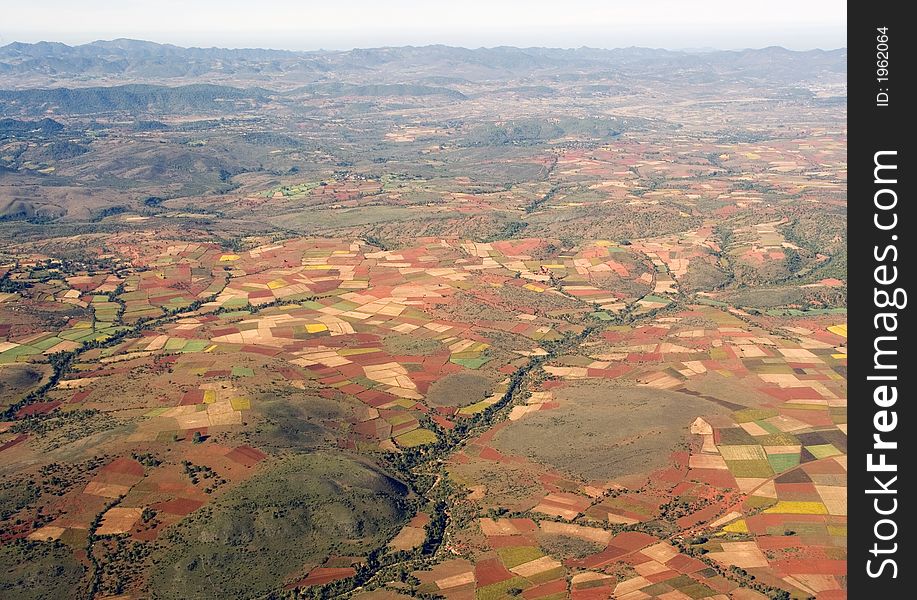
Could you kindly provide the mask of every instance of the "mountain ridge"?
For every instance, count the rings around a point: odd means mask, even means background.
[[[536,47],[520,48],[509,46],[470,48],[442,45],[363,48],[342,51],[334,50],[295,51],[255,48],[189,48],[140,40],[116,39],[71,46],[59,42],[13,43],[0,47],[0,87],[12,88],[61,86],[63,81],[71,85],[90,86],[115,78],[138,83],[178,80],[214,83],[231,78],[236,81],[274,79],[284,86],[293,87],[325,81],[347,81],[347,76],[373,73],[378,83],[397,83],[406,76],[460,77],[471,80],[499,79],[572,67],[585,70],[604,69],[628,69],[651,60],[656,64],[696,69],[735,65],[800,68],[819,68],[838,73],[846,69],[846,49],[795,51],[778,47],[701,53],[636,47],[605,49],[585,47],[564,49]]]

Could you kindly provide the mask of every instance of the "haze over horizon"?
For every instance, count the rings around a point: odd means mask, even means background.
[[[578,50],[582,49],[606,51],[632,49],[638,49],[693,53],[720,52],[739,52],[747,50],[763,50],[769,48],[778,48],[795,52],[821,51],[828,52],[846,49],[846,45],[835,47],[800,49],[789,48],[776,44],[765,46],[756,46],[724,48],[696,46],[671,48],[635,45],[599,47],[586,45],[575,47],[553,46],[521,46],[506,44],[487,46],[465,46],[439,43],[374,46],[361,46],[346,48],[322,48],[296,49],[281,47],[245,45],[232,46],[222,45],[199,45],[191,44],[185,45],[148,39],[142,39],[126,37],[96,39],[68,44],[59,40],[43,39],[32,41],[14,40],[10,42],[4,40],[0,47],[18,43],[25,44],[61,43],[73,47],[104,43],[129,42],[167,46],[189,49],[244,50],[258,50],[299,53],[322,52],[344,52],[390,48],[407,48],[440,47],[455,48],[465,50],[487,50],[500,48],[566,50]]]
[[[5,8],[5,22],[0,27],[0,46],[13,42],[56,41],[74,45],[105,39],[132,38],[191,47],[251,47],[296,50],[338,50],[390,46],[420,46],[438,44],[470,48],[499,46],[577,48],[584,46],[609,49],[634,46],[671,49],[737,49],[779,46],[794,50],[831,49],[846,47],[846,4],[833,0],[820,0],[804,3],[776,0],[763,7],[754,2],[717,0],[697,4],[667,0],[646,0],[637,6],[615,1],[569,0],[558,13],[558,5],[544,0],[492,2],[469,0],[459,5],[399,0],[382,5],[365,0],[354,0],[346,14],[334,5],[308,3],[307,9],[291,0],[266,0],[254,6],[241,0],[186,2],[164,0],[155,6],[144,3],[91,0],[76,6],[63,0],[49,0],[40,6],[23,4]],[[92,23],[79,30],[73,23]]]

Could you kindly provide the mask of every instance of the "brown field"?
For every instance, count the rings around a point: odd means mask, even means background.
[[[534,412],[496,434],[494,445],[500,451],[527,457],[567,473],[589,480],[607,480],[637,472],[646,472],[665,465],[668,454],[682,439],[690,423],[698,414],[720,412],[716,405],[681,393],[591,382],[560,389],[557,393],[559,407],[555,410]]]
[[[446,406],[463,407],[477,402],[488,396],[493,388],[493,382],[483,375],[468,373],[458,373],[448,375],[436,381],[431,387],[428,394],[427,401],[434,406]]]

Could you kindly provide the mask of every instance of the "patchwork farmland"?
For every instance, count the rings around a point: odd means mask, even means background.
[[[802,82],[779,70],[751,78],[735,56],[689,57],[631,59],[656,73],[634,84],[631,62],[600,58],[567,62],[526,54],[537,68],[509,62],[499,72],[461,57],[430,67],[429,77],[447,87],[362,82],[387,75],[332,67],[367,85],[271,78],[258,98],[156,116],[155,126],[127,112],[53,115],[89,151],[56,160],[40,126],[0,134],[0,192],[31,199],[27,212],[0,221],[0,596],[112,599],[259,598],[680,600],[838,600],[846,598],[847,473],[846,186],[845,62],[832,55],[786,54],[777,64],[805,61],[819,75]],[[407,78],[426,72],[403,56],[389,65]],[[687,83],[683,76],[709,69],[727,83]],[[104,185],[85,175],[104,166],[113,175]],[[720,101],[728,90],[748,100]]]

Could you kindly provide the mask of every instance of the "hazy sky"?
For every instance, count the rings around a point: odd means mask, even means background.
[[[458,0],[449,1],[429,0],[168,0],[148,1],[126,0],[0,0],[0,42],[51,40],[70,44],[124,37],[172,43],[187,46],[264,47],[304,50],[403,45],[445,44],[470,47],[503,45],[565,47],[587,46],[609,48],[629,46],[676,48],[740,48],[779,45],[795,49],[846,47],[846,1],[828,0]]]

